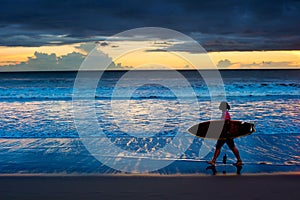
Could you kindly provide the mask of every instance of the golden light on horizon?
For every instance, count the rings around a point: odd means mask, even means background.
[[[201,56],[205,55],[210,57],[211,61],[216,65],[218,65],[220,61],[224,61],[228,62],[228,69],[250,68],[259,68],[263,69],[267,68],[271,69],[276,68],[288,69],[286,68],[300,69],[300,50],[268,51],[238,51],[216,52],[210,52],[207,54],[193,54],[186,52],[177,52],[153,51],[137,50],[123,55],[115,60],[115,64],[120,63],[124,66],[131,66],[135,67],[149,63],[159,64],[168,67],[166,68],[183,69],[193,69],[190,63],[179,56],[182,56],[188,54],[195,59],[201,59]],[[50,46],[32,47],[10,47],[0,46],[0,66],[12,64],[12,65],[28,61],[28,57],[34,57],[34,52],[39,52],[49,54],[55,53],[58,56],[66,55],[69,53],[76,52],[84,54],[86,53],[77,46],[81,44],[73,44],[71,45]],[[128,45],[136,45],[138,44],[128,42],[123,44],[123,47],[120,44],[120,48],[125,48]],[[108,50],[103,53],[109,54],[107,56],[114,57],[113,53]],[[204,64],[199,68],[206,68],[210,63]],[[114,54],[119,50],[114,50]]]
[[[190,66],[190,63],[189,63],[177,55],[172,53],[166,52],[145,52],[143,49],[142,51],[138,51],[130,52],[114,60],[115,63],[120,63],[124,66],[128,66],[139,67],[144,66],[148,64],[158,64],[165,67],[166,68],[181,68],[185,67]],[[156,67],[153,65],[153,69],[154,68]]]
[[[213,61],[216,65],[221,61],[226,59],[230,61],[232,64],[232,68],[240,67],[242,65],[247,65],[251,66],[251,65],[255,68],[262,67],[262,64],[265,63],[265,65],[269,64],[271,69],[272,68],[279,68],[280,66],[283,68],[300,68],[300,51],[296,50],[286,50],[282,51],[242,51],[220,52],[209,52],[209,55]],[[278,67],[274,66],[278,65]],[[266,66],[264,67],[267,68]]]
[[[211,61],[217,66],[219,62],[226,59],[231,62],[232,65],[228,68],[235,69],[243,68],[243,64],[245,66],[244,68],[254,69],[265,68],[280,68],[278,67],[287,68],[300,68],[300,51],[243,51],[241,52],[235,51],[231,52],[210,52],[207,54],[191,54],[196,59],[201,59],[201,55],[206,57],[202,59],[204,65],[200,67],[204,69],[211,65],[208,61],[208,56]],[[187,66],[189,66],[189,69],[193,69],[192,65],[175,54],[164,52],[154,52],[148,53],[138,52],[134,52],[120,58],[116,60],[116,63],[121,63],[125,66],[132,66],[136,67],[145,63],[152,63],[155,59],[155,63],[160,63],[170,67],[170,66],[177,69],[188,69]],[[185,52],[181,52],[180,55],[188,54]]]

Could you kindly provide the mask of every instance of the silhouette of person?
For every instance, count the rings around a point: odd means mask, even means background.
[[[237,159],[237,162],[233,165],[240,166],[242,165],[242,161],[240,157],[239,152],[235,145],[234,141],[232,138],[228,138],[224,140],[218,140],[216,144],[216,148],[214,154],[214,155],[211,161],[208,161],[208,164],[215,165],[215,163],[220,153],[221,149],[222,146],[226,143],[228,146],[232,151]],[[221,119],[225,120],[224,126],[228,132],[230,128],[230,122],[231,118],[229,113],[230,107],[228,103],[224,101],[223,100],[220,104],[219,108],[222,112],[222,116]]]

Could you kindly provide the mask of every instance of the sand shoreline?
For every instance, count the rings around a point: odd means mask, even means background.
[[[142,174],[86,176],[72,175],[65,176],[51,175],[50,176],[40,175],[0,175],[0,200],[13,199],[94,199],[152,199],[202,199],[206,198],[213,199],[264,199],[280,199],[284,198],[293,199],[298,199],[300,195],[299,185],[300,181],[300,175],[296,172],[282,174],[278,173],[274,174],[254,174],[235,176],[181,175],[156,175]]]
[[[175,173],[170,174],[148,173],[110,173],[106,174],[94,173],[4,173],[0,174],[0,178],[7,177],[12,177],[10,178],[17,177],[59,177],[57,178],[66,177],[119,177],[205,177],[222,176],[226,177],[227,176],[251,176],[255,177],[266,176],[299,176],[300,178],[300,171],[291,171],[289,172],[285,172],[263,173],[244,173],[240,174],[232,173],[223,174],[222,172],[217,173],[219,174],[214,175],[206,173],[195,173],[191,174],[187,173],[185,174]]]

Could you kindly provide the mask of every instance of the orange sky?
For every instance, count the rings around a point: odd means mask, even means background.
[[[54,53],[59,56],[64,55],[68,53],[70,53],[74,51],[76,52],[80,52],[81,51],[77,49],[74,47],[78,45],[73,45],[52,46],[32,47],[10,47],[0,46],[0,66],[6,65],[14,62],[18,63],[20,62],[27,61],[28,57],[32,57],[33,56],[35,51],[51,54],[52,53]]]
[[[260,69],[269,68],[296,68],[300,69],[300,51],[246,51],[244,52],[232,51],[230,52],[209,52],[208,54],[212,61],[220,68],[236,69],[245,68],[262,68]],[[33,57],[35,51],[49,54],[54,53],[58,56],[62,56],[75,51],[76,52],[84,53],[85,52],[77,48],[79,44],[71,44],[73,45],[53,46],[31,47],[0,47],[0,66],[11,64],[15,64],[28,61],[28,57]],[[176,68],[185,68],[189,63],[174,54],[166,52],[145,52],[137,50],[122,56],[115,60],[116,63],[122,63],[123,66],[137,66],[149,63],[155,63],[163,65],[167,67]],[[196,58],[201,58],[201,54],[192,54]],[[110,54],[110,51],[106,52],[104,53]],[[221,61],[222,64],[218,63]]]

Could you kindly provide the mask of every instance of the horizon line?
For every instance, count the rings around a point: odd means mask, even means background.
[[[142,72],[145,71],[276,71],[295,70],[300,70],[300,68],[288,68],[282,69],[284,68],[277,69],[279,68],[265,69],[252,69],[248,68],[250,69],[171,69],[173,70],[167,69],[135,69],[131,70],[121,69],[99,70],[53,70],[49,70],[29,71],[0,71],[0,73],[51,73],[56,72],[54,73],[69,72],[119,72],[138,71]]]

